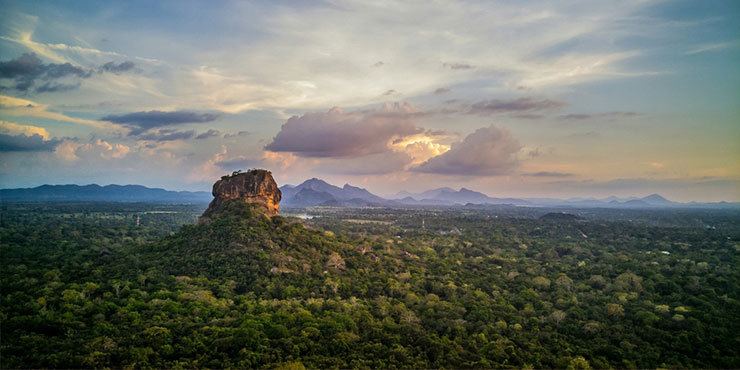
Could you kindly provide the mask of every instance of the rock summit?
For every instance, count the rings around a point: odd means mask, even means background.
[[[255,169],[245,172],[236,171],[229,175],[224,176],[213,185],[212,193],[214,197],[208,208],[201,217],[208,219],[224,202],[232,200],[240,200],[247,203],[258,205],[264,212],[268,216],[274,216],[278,214],[281,197],[281,192],[271,174],[271,172],[263,169]]]

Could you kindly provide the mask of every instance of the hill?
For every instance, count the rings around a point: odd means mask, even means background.
[[[212,198],[211,194],[207,192],[171,191],[158,188],[150,188],[139,185],[110,185],[102,186],[95,184],[89,185],[44,185],[33,188],[9,189],[0,189],[0,202],[72,202],[85,201],[108,202],[139,202],[181,204],[208,203]]]
[[[540,220],[557,221],[574,221],[583,220],[583,218],[579,216],[567,213],[562,212],[562,213],[551,212],[544,215],[539,218]]]

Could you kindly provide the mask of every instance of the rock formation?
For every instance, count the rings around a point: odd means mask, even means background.
[[[258,205],[264,212],[268,216],[274,216],[278,214],[281,192],[269,171],[261,169],[254,169],[247,172],[235,172],[231,175],[224,176],[214,184],[212,192],[214,198],[207,209],[201,217],[201,219],[209,219],[215,210],[225,202],[231,200],[240,200],[247,203]]]

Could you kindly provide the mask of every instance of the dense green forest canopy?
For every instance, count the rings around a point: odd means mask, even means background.
[[[492,207],[481,209],[316,209],[291,211],[316,217],[306,220],[290,217],[266,217],[242,203],[229,203],[210,223],[194,224],[203,207],[166,205],[81,203],[77,204],[4,204],[0,206],[1,299],[0,304],[0,367],[57,367],[192,368],[196,367],[355,368],[401,367],[440,368],[535,367],[539,368],[676,367],[740,368],[740,219],[738,211],[649,211],[567,210],[585,220],[538,220],[551,210]]]

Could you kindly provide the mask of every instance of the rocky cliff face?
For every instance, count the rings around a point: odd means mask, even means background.
[[[220,205],[229,200],[239,200],[257,205],[269,216],[277,215],[281,198],[281,193],[270,172],[266,170],[257,169],[242,173],[235,173],[229,176],[224,176],[214,184],[212,192],[214,198],[201,218],[209,218]]]

